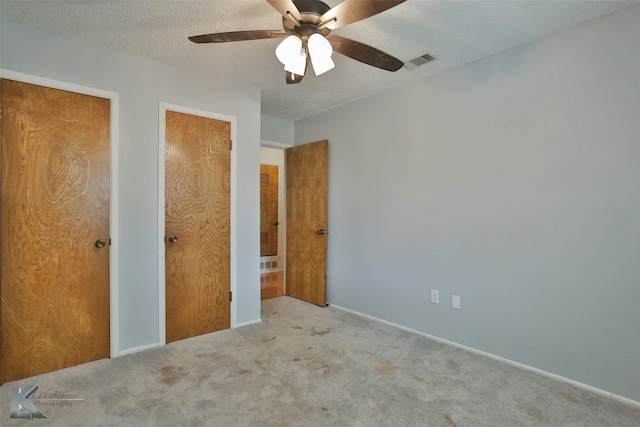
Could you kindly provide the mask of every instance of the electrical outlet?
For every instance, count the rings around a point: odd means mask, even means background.
[[[435,304],[439,304],[439,290],[431,289],[430,299],[431,297],[431,303]]]
[[[458,311],[461,307],[460,306],[460,296],[456,295],[452,295],[452,308],[454,309],[458,309]]]

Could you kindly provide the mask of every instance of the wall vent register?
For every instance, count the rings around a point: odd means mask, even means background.
[[[420,66],[433,61],[437,59],[432,56],[428,54],[424,54],[424,55],[419,56],[405,63],[404,66],[406,69],[411,70],[415,69]]]

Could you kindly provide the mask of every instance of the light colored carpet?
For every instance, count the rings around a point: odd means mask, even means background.
[[[263,301],[262,323],[176,342],[163,347],[109,360],[103,360],[6,384],[0,387],[0,426],[301,426],[510,426],[640,426],[640,410],[517,368],[329,307],[321,308],[286,297]],[[55,402],[31,400],[49,419],[10,419],[9,414],[12,387],[39,384],[37,395],[44,393],[74,395],[85,400],[71,402],[70,406],[54,406]]]

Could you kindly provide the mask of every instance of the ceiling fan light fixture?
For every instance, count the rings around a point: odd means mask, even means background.
[[[284,64],[284,70],[297,75],[304,75],[306,66],[306,53],[302,46],[302,40],[298,37],[292,34],[280,43],[276,50],[276,56],[280,62]]]
[[[313,33],[308,40],[307,45],[313,68],[316,75],[316,77],[334,68],[335,65],[331,58],[333,48],[327,39],[322,35],[318,33]]]
[[[296,59],[297,56],[299,56],[302,50],[302,40],[298,37],[294,35],[290,35],[281,42],[276,49],[275,53],[277,58],[282,64],[286,64]]]
[[[335,66],[334,62],[332,61],[331,57],[316,58],[315,61],[313,56],[311,56],[311,60],[316,77],[334,68]]]
[[[284,66],[284,70],[296,75],[302,76],[305,74],[306,64],[306,53],[302,50],[299,55],[291,58]]]

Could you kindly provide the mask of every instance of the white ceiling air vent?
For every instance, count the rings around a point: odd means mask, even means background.
[[[426,63],[434,61],[435,59],[434,57],[428,54],[424,54],[409,61],[404,64],[404,67],[409,70],[413,70],[422,65],[426,64]]]

